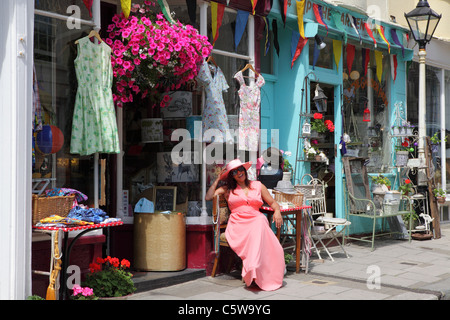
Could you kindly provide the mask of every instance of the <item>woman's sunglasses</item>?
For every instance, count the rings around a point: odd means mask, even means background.
[[[231,171],[231,174],[234,176],[238,174],[238,172],[242,172],[246,170],[245,169],[242,165],[241,167],[238,167],[238,168]]]

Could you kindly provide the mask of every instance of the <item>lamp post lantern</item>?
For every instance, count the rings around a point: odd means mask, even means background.
[[[419,156],[424,162],[424,138],[426,135],[426,83],[425,67],[426,53],[426,49],[425,51],[426,44],[430,42],[442,15],[438,14],[433,10],[430,7],[426,0],[420,0],[415,9],[409,12],[404,14],[409,26],[411,32],[415,40],[419,46],[419,100],[418,111],[419,117],[418,121],[419,137],[419,141],[418,148]]]

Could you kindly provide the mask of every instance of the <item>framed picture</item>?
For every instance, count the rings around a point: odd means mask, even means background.
[[[161,152],[157,154],[157,165],[158,171],[157,182],[160,183],[168,182],[166,183],[181,182],[195,182],[199,181],[199,166],[194,163],[198,163],[198,153],[194,152],[187,152],[186,156],[192,160],[176,164],[172,162],[171,152]]]
[[[184,118],[192,115],[192,92],[186,91],[174,91],[166,93],[171,99],[168,106],[160,109],[163,118]]]
[[[176,207],[176,197],[177,187],[175,186],[158,186],[154,188],[154,192],[153,196],[155,207],[155,211],[175,211]]]

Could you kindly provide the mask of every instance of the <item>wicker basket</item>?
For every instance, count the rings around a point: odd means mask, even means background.
[[[303,204],[303,194],[299,192],[292,194],[283,193],[275,190],[273,190],[274,199],[279,203],[282,202],[289,202],[295,204],[293,205],[302,206]]]
[[[32,222],[34,226],[37,223],[42,219],[48,217],[52,215],[58,215],[64,217],[69,213],[72,208],[75,197],[75,195],[65,196],[40,197],[36,195],[32,195]]]
[[[323,185],[320,180],[315,179],[310,175],[309,174],[305,174],[302,178],[299,185],[295,185],[294,188],[297,191],[303,194],[305,199],[306,200],[319,198],[323,198],[324,196],[324,190]],[[305,177],[309,177],[310,181],[306,184],[302,184]]]

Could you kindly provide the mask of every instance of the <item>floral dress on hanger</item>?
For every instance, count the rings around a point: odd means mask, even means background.
[[[74,62],[78,82],[78,86],[73,116],[70,152],[75,154],[86,155],[97,153],[120,153],[117,124],[111,88],[112,88],[113,77],[111,61],[111,49],[104,41],[99,44],[93,44],[87,36],[78,40],[78,55]]]
[[[201,85],[205,87],[206,103],[203,112],[202,124],[203,136],[208,129],[215,129],[219,130],[221,134],[207,135],[203,141],[208,143],[213,142],[232,142],[231,137],[224,138],[229,130],[228,118],[226,112],[222,92],[226,92],[229,87],[226,81],[225,77],[220,68],[209,64],[205,61],[204,61],[198,73],[197,79]]]
[[[266,82],[260,73],[256,80],[249,85],[246,85],[242,72],[240,71],[235,74],[234,78],[238,80],[240,87],[238,92],[240,99],[239,131],[239,150],[257,151],[259,143],[260,119],[260,89]]]

